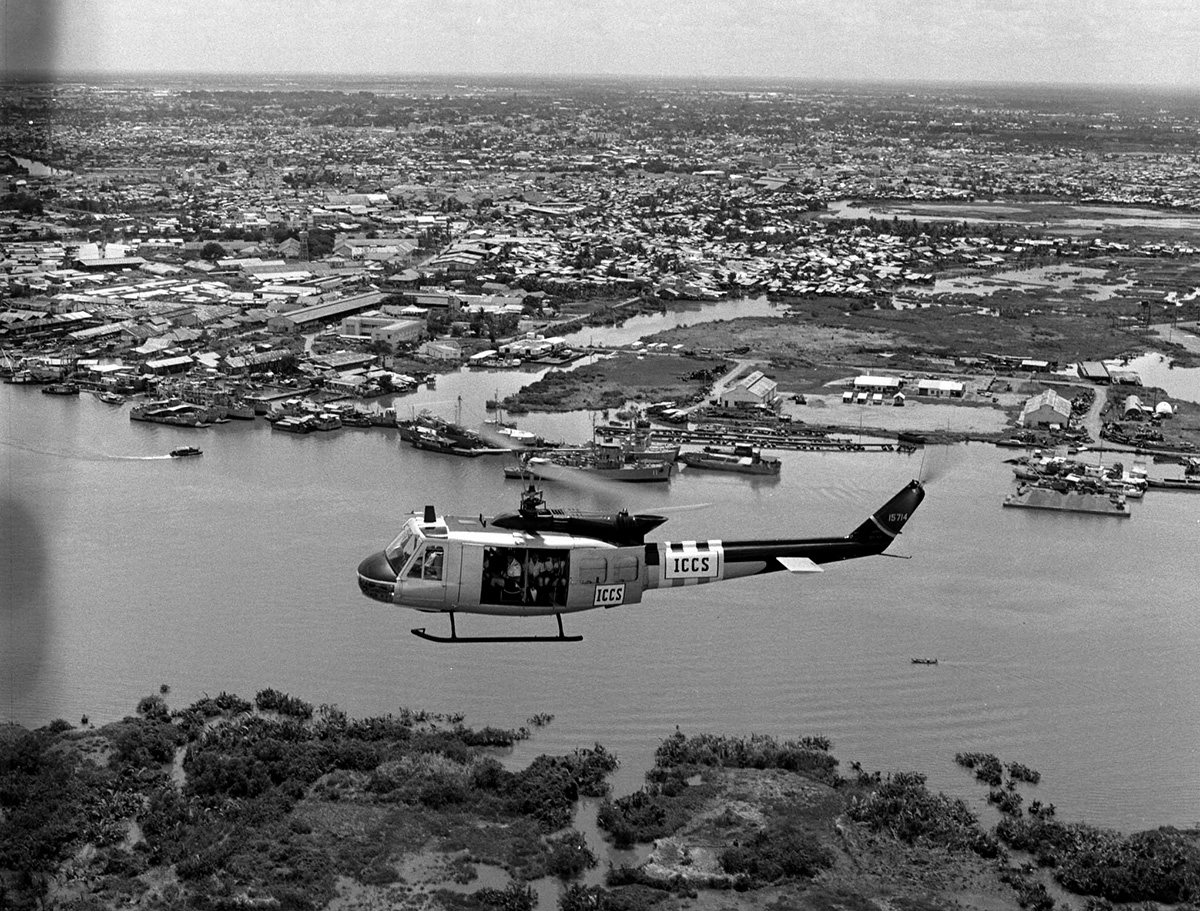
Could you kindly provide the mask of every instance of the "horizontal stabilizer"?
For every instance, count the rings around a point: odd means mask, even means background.
[[[794,557],[785,556],[776,558],[783,567],[790,572],[795,573],[815,573],[823,572],[822,568],[810,559],[802,557]]]

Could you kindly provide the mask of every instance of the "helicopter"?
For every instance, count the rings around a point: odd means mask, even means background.
[[[649,590],[699,585],[779,571],[794,573],[822,572],[822,564],[884,553],[926,495],[922,483],[914,479],[845,537],[647,542],[645,536],[668,520],[665,516],[627,512],[592,513],[550,508],[532,481],[523,492],[518,510],[493,517],[461,518],[438,515],[433,505],[407,519],[401,532],[385,549],[365,558],[357,568],[361,593],[376,601],[449,616],[450,636],[431,634],[423,627],[410,630],[416,636],[438,643],[495,642],[575,642],[583,637],[564,633],[562,614],[639,603]],[[513,617],[556,616],[557,635],[525,636],[458,636],[455,617],[459,613]]]

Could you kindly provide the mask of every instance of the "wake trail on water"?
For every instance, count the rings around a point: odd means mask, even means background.
[[[7,440],[0,440],[0,445],[30,453],[57,458],[75,461],[95,462],[116,461],[134,461],[171,460],[171,455],[151,455],[147,456],[111,454],[107,453],[89,453],[69,452],[41,448]]]

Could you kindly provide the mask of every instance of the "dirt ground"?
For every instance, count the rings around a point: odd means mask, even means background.
[[[890,405],[863,405],[842,402],[842,390],[854,377],[847,377],[828,385],[825,393],[805,395],[803,405],[793,398],[785,402],[784,413],[806,423],[851,428],[858,426],[895,433],[901,431],[945,431],[953,434],[986,435],[1003,434],[1013,426],[1012,414],[1019,411],[1026,396],[1016,393],[998,394],[999,402],[981,401],[979,395],[971,394],[962,403],[943,400],[932,400],[909,396],[902,407]]]

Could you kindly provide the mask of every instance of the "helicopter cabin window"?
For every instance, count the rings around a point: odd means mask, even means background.
[[[395,571],[400,572],[412,557],[420,543],[420,538],[414,534],[410,528],[405,528],[388,546],[385,551],[385,555],[389,563]]]
[[[439,545],[428,545],[413,564],[408,574],[409,578],[416,579],[423,579],[427,581],[441,581],[443,576],[444,548]]]
[[[615,556],[612,561],[612,582],[632,582],[640,578],[639,561],[636,556],[629,555]]]
[[[604,584],[607,580],[607,561],[602,557],[589,557],[580,560],[580,583],[585,584]]]
[[[484,549],[483,572],[480,600],[486,604],[525,604],[549,606],[565,606],[568,585],[570,555],[568,551],[542,548],[488,547]]]

